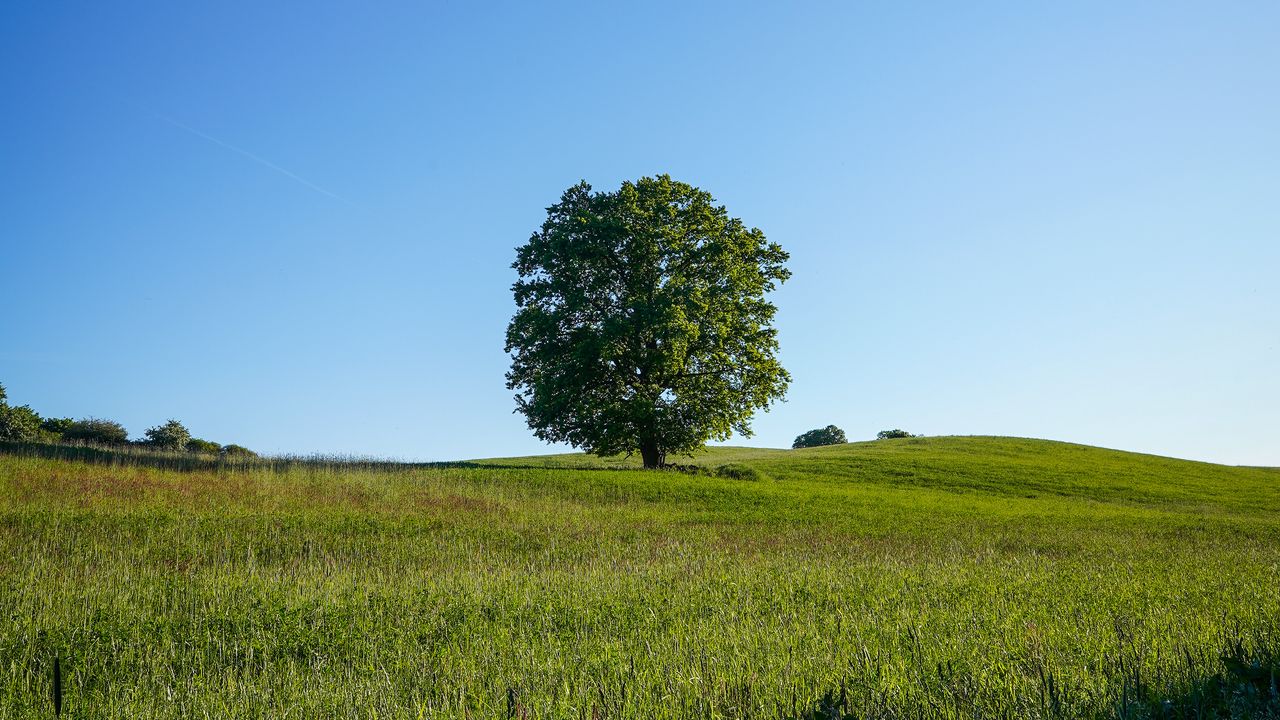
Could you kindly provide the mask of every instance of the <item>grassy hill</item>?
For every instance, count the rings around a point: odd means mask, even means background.
[[[1275,469],[1227,467],[1040,440],[960,437],[893,440],[800,450],[715,448],[685,461],[701,472],[641,472],[632,460],[578,454],[426,465],[271,462],[230,466],[137,456],[9,449],[0,460],[0,653],[0,717],[45,717],[52,657],[62,657],[71,717],[781,717],[1136,717],[1265,716],[1280,709],[1271,684],[1280,642],[1280,474]]]
[[[1003,437],[937,437],[863,442],[796,450],[766,449],[738,447],[711,447],[689,457],[675,458],[675,462],[713,469],[730,464],[747,464],[773,479],[789,481],[817,481],[973,491],[1018,496],[1048,494],[1117,501],[1161,503],[1198,502],[1221,508],[1276,508],[1280,487],[1276,482],[1280,468],[1244,468],[1167,458],[1054,441]],[[639,469],[639,457],[600,458],[583,453],[476,460],[477,464],[495,466],[588,469]]]

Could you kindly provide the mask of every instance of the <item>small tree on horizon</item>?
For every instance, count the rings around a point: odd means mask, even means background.
[[[916,437],[909,432],[899,429],[898,429],[880,431],[877,435],[878,440]]]
[[[145,431],[146,444],[159,449],[170,450],[184,450],[191,439],[191,434],[179,421],[171,419],[162,425],[150,428]]]
[[[193,437],[186,443],[185,448],[188,452],[210,454],[219,454],[222,450],[222,446],[218,443],[198,438]]]
[[[0,383],[0,440],[23,442],[28,442],[41,439],[42,433],[40,416],[27,405],[13,407],[7,403],[7,393],[4,386]]]
[[[835,425],[829,425],[824,428],[811,430],[797,437],[794,441],[791,448],[795,449],[847,443],[846,433]]]
[[[47,432],[60,438],[71,429],[75,422],[73,418],[46,418],[41,421],[41,428]]]
[[[12,407],[0,400],[0,440],[20,442],[28,442],[40,440],[43,434],[41,428],[41,417],[27,405]]]
[[[119,422],[91,417],[75,420],[62,433],[63,440],[86,442],[104,445],[122,445],[128,443],[128,432]]]
[[[231,458],[258,458],[257,453],[245,447],[235,444],[229,444],[221,447],[220,456]]]

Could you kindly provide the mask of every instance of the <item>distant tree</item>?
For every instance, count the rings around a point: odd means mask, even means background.
[[[186,450],[190,452],[210,454],[219,454],[222,450],[222,446],[218,443],[197,438],[191,438],[186,444]]]
[[[881,440],[888,439],[907,438],[916,437],[910,433],[900,429],[880,431],[877,435],[877,439]]]
[[[12,407],[0,400],[0,440],[24,442],[30,442],[44,439],[41,429],[41,417],[27,405]]]
[[[40,439],[41,433],[40,424],[41,420],[38,414],[27,405],[12,407],[7,403],[7,393],[4,386],[0,383],[0,440],[26,442],[34,441]]]
[[[602,456],[639,451],[645,468],[661,467],[668,455],[696,450],[710,439],[728,439],[733,432],[748,436],[752,414],[784,396],[790,377],[776,358],[778,344],[772,322],[777,308],[765,296],[789,277],[786,251],[718,206],[709,193],[663,175],[625,182],[616,192],[595,192],[584,182],[569,188],[548,211],[545,223],[517,252],[514,297],[518,309],[507,330],[505,350],[513,355],[507,382],[530,429],[542,440],[568,443]]]
[[[229,458],[254,458],[259,457],[257,453],[245,447],[235,444],[229,444],[221,447],[221,456]]]
[[[179,421],[171,419],[162,425],[150,428],[145,431],[145,444],[164,450],[184,450],[191,439],[191,434]]]
[[[41,429],[51,434],[61,437],[71,428],[75,421],[71,418],[44,418],[41,423]]]
[[[64,440],[85,442],[106,445],[121,445],[128,443],[128,434],[125,428],[119,423],[110,420],[94,418],[85,418],[72,422],[62,434]]]
[[[843,430],[833,425],[829,425],[824,428],[816,429],[806,432],[795,439],[792,446],[793,449],[840,444],[847,443],[846,435]]]

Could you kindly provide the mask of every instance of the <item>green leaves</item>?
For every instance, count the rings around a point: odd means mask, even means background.
[[[877,439],[881,440],[892,439],[911,438],[915,436],[908,432],[900,429],[894,429],[890,430],[883,430],[877,433]]]
[[[146,443],[156,448],[177,451],[186,449],[188,443],[191,439],[190,432],[179,421],[171,419],[164,424],[145,430]]]
[[[668,453],[689,452],[711,439],[726,439],[734,432],[749,436],[751,414],[783,396],[790,378],[775,357],[778,345],[771,323],[777,308],[764,297],[790,276],[784,265],[789,256],[761,232],[728,215],[708,193],[664,175],[625,183],[614,193],[593,193],[585,181],[567,189],[542,226],[518,252],[513,267],[521,276],[512,289],[518,309],[508,328],[506,350],[514,355],[507,382],[535,435],[544,440],[569,443],[603,455],[640,450],[648,467],[660,465]]]
[[[847,443],[847,437],[843,430],[833,425],[829,425],[824,428],[815,429],[802,434],[795,439],[792,446],[793,449],[840,444]]]
[[[4,386],[0,383],[0,440],[7,441],[29,442],[40,438],[42,418],[27,405],[12,407],[7,402],[7,395]]]
[[[63,439],[105,445],[122,445],[128,443],[128,434],[125,428],[119,423],[110,420],[95,418],[85,418],[71,423],[63,433]]]
[[[35,440],[41,436],[41,417],[27,405],[12,407],[0,400],[0,440],[27,442]]]

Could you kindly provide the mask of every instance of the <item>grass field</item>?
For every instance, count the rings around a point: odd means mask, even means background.
[[[1218,466],[1046,441],[975,437],[894,440],[794,451],[718,448],[687,462],[708,468],[704,474],[636,471],[629,461],[603,461],[583,455],[487,460],[451,466],[293,462],[229,467],[105,453],[38,458],[11,447],[0,458],[0,718],[51,717],[51,666],[56,655],[64,672],[64,716],[75,718],[543,718],[1276,717],[1280,632],[1280,470]]]

